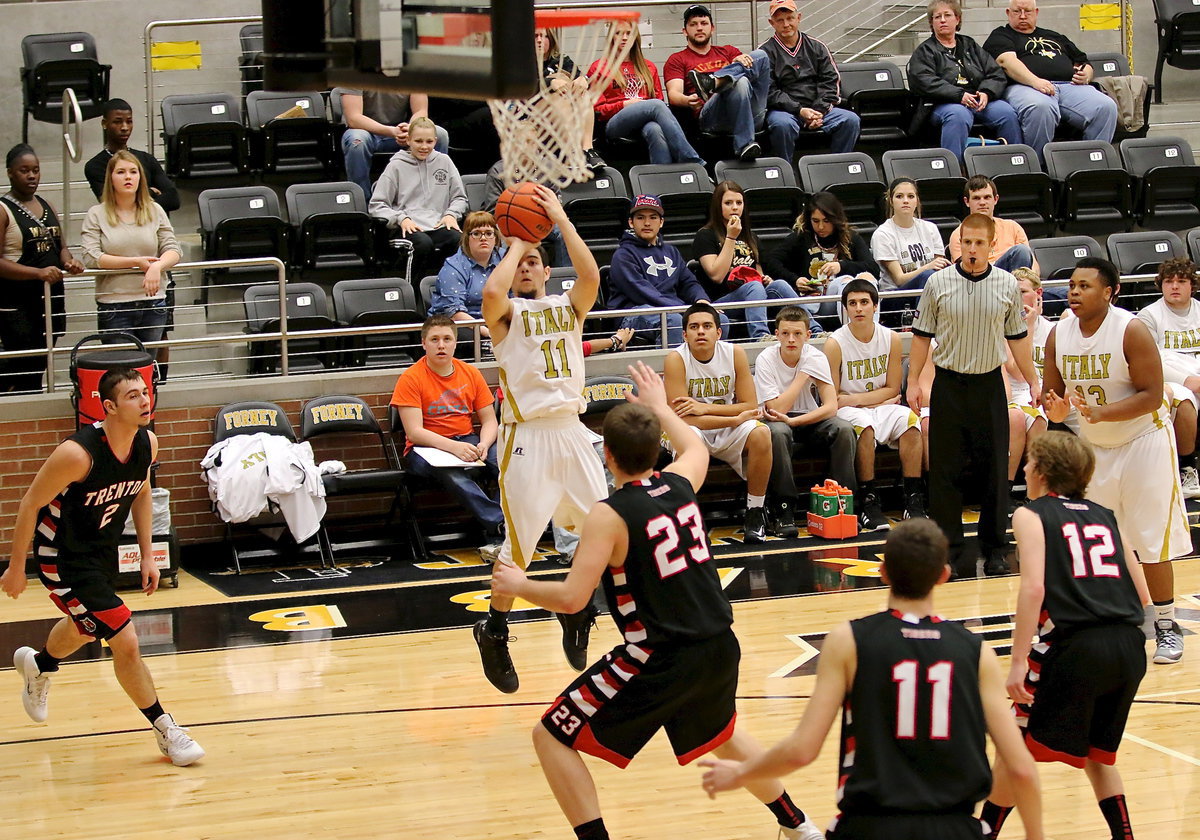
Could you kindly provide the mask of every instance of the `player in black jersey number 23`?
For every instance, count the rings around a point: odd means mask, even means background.
[[[140,655],[138,639],[129,609],[115,593],[119,540],[131,509],[140,552],[142,589],[149,596],[157,589],[160,575],[151,552],[151,490],[148,470],[157,454],[158,440],[148,429],[151,405],[146,384],[138,371],[126,368],[107,371],[97,386],[106,415],[103,421],[84,427],[57,447],[39,470],[18,508],[8,569],[0,579],[0,588],[15,600],[26,588],[26,560],[32,542],[39,577],[54,603],[67,616],[54,625],[41,652],[25,646],[16,650],[13,664],[23,680],[23,705],[34,722],[46,721],[49,683],[60,662],[89,642],[100,638],[108,643],[118,681],[153,727],[160,751],[176,765],[189,765],[204,756],[204,750],[161,707],[151,675]]]
[[[595,785],[579,753],[584,752],[624,768],[660,728],[664,729],[680,765],[710,751],[727,758],[745,760],[761,754],[762,748],[734,722],[740,648],[731,628],[733,613],[719,581],[695,494],[707,473],[708,448],[668,406],[664,387],[657,374],[641,363],[630,369],[639,394],[607,414],[603,427],[605,461],[618,487],[606,500],[595,504],[586,518],[572,566],[564,582],[529,580],[517,566],[497,562],[493,569],[492,592],[523,599],[554,612],[574,613],[586,606],[600,581],[623,641],[566,687],[534,728],[533,742],[550,787],[579,840],[607,840]],[[819,840],[824,835],[797,809],[778,779],[747,784],[747,789],[771,811],[788,840]],[[675,448],[677,460],[660,474],[653,470],[664,430]]]
[[[985,731],[1010,770],[1013,793],[1029,840],[1043,840],[1039,784],[1035,762],[1023,743],[1005,697],[1003,677],[995,653],[963,625],[934,616],[932,589],[949,577],[947,538],[932,520],[907,520],[887,536],[880,573],[889,587],[888,610],[834,627],[822,645],[815,688],[800,723],[792,734],[761,756],[744,763],[706,761],[702,785],[710,795],[758,780],[779,777],[814,761],[839,709],[843,715],[838,777],[838,815],[826,836],[832,840],[981,840],[984,828],[973,814],[975,805],[988,794],[992,781],[985,749]]]

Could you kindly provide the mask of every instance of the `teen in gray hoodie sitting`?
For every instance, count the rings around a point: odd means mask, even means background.
[[[409,148],[398,151],[392,158],[376,183],[369,202],[369,215],[382,219],[414,245],[412,278],[416,281],[425,276],[437,273],[445,259],[457,250],[461,235],[459,221],[468,210],[468,201],[459,172],[449,156],[435,150],[436,128],[432,120],[422,117],[411,121],[409,128]]]

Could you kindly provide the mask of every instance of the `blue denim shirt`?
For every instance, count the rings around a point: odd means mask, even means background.
[[[433,292],[430,310],[430,314],[443,314],[451,316],[458,312],[466,312],[474,318],[481,318],[483,288],[487,278],[502,258],[505,249],[501,246],[494,249],[487,265],[483,267],[461,249],[447,259],[439,273]]]

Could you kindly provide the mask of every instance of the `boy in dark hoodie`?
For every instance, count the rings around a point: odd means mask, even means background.
[[[629,218],[630,229],[625,232],[611,261],[608,309],[621,309],[684,306],[699,302],[710,303],[704,289],[688,267],[678,248],[661,240],[659,236],[663,223],[663,205],[655,195],[638,195],[631,206]],[[626,316],[621,324],[651,339],[656,346],[661,342],[660,319],[658,315]],[[718,303],[740,301],[765,301],[767,297],[765,286],[758,282],[746,282],[720,299]],[[765,306],[744,309],[745,318],[752,337],[758,340],[769,335]],[[683,342],[682,313],[669,313],[667,317],[669,347],[677,346]],[[721,327],[723,335],[729,335],[730,319],[721,312]]]

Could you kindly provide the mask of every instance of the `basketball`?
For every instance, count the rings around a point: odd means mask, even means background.
[[[496,221],[502,237],[517,237],[529,242],[540,242],[549,234],[554,225],[536,198],[536,185],[530,182],[522,182],[505,189],[499,197],[495,211]]]

